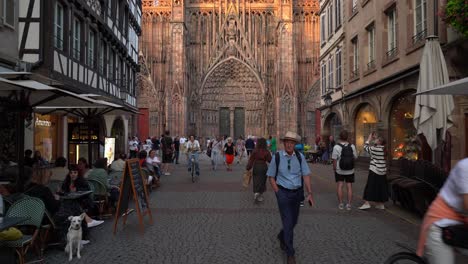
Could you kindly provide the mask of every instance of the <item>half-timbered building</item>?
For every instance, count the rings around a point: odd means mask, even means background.
[[[99,107],[64,107],[47,110],[38,107],[34,118],[35,126],[33,132],[33,148],[42,152],[47,159],[53,160],[58,156],[66,156],[73,164],[80,157],[89,158],[91,162],[104,154],[104,146],[105,138],[115,138],[115,146],[111,147],[114,153],[125,153],[128,136],[136,133],[131,129],[136,111],[135,82],[138,65],[138,40],[141,30],[140,26],[141,16],[141,0],[23,0],[17,2],[19,13],[19,33],[18,37],[19,59],[27,63],[34,79],[44,84],[76,93],[99,102]]]

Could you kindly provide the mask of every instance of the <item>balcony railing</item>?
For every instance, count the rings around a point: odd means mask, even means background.
[[[63,50],[63,45],[64,47],[63,43],[64,41],[62,40],[64,39],[57,36],[54,36],[54,44],[55,48],[62,50]]]
[[[359,70],[357,67],[355,70],[351,71],[350,77],[351,81],[353,79],[355,79],[359,77]]]
[[[369,71],[375,69],[376,65],[375,64],[375,60],[373,59],[368,63],[367,64],[367,71]]]
[[[398,55],[398,50],[396,46],[386,52],[386,60],[388,61],[394,58]]]
[[[419,32],[415,35],[412,38],[412,44],[413,46],[418,44],[422,42],[423,42],[426,37],[427,33],[427,29],[425,29]]]

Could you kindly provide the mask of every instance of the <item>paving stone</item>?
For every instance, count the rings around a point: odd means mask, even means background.
[[[83,247],[81,263],[125,263],[185,263],[189,264],[224,263],[285,263],[286,258],[280,249],[276,237],[281,225],[280,219],[274,194],[269,190],[265,195],[265,202],[254,205],[251,187],[246,190],[241,187],[242,172],[246,164],[236,165],[234,171],[228,172],[224,170],[212,171],[206,158],[201,159],[201,177],[198,182],[192,183],[182,158],[182,163],[176,166],[172,175],[162,177],[162,186],[149,196],[154,222],[151,226],[145,218],[144,233],[140,232],[137,215],[129,215],[126,227],[119,223],[119,229],[116,235],[112,234],[114,219],[109,219],[101,226],[91,229],[91,243]],[[415,247],[419,228],[387,212],[374,209],[364,212],[354,209],[350,212],[337,209],[334,178],[330,166],[313,164],[311,168],[313,172],[313,187],[317,204],[317,208],[303,207],[295,231],[295,244],[298,263],[382,263],[388,256],[400,250],[395,244],[396,241]],[[46,251],[46,263],[68,263],[67,256],[64,252],[55,250]],[[365,176],[357,177],[357,195],[365,182]],[[362,201],[356,199],[353,206],[358,206]]]

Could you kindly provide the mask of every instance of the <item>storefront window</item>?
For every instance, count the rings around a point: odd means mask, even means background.
[[[390,139],[391,154],[393,159],[406,158],[412,160],[416,160],[418,157],[419,147],[416,136],[417,132],[413,125],[413,121],[415,101],[415,97],[411,94],[406,94],[395,100],[391,111],[390,120],[391,132]]]
[[[325,123],[324,134],[326,137],[324,138],[328,139],[328,136],[332,135],[335,139],[338,138],[340,131],[341,133],[342,127],[342,123],[340,119],[336,113],[332,113],[327,119]]]
[[[57,133],[58,117],[51,115],[45,115],[35,114],[34,121],[33,120],[34,128],[34,151],[40,151],[44,159],[50,162],[57,158],[57,151],[58,145]]]
[[[374,109],[368,104],[360,108],[356,116],[355,126],[356,144],[357,151],[359,156],[369,156],[363,149],[365,141],[370,133],[376,131],[378,121]]]

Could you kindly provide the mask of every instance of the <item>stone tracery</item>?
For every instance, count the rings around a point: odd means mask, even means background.
[[[159,0],[155,1],[143,0],[143,35],[141,39],[141,49],[148,54],[148,67],[154,85],[159,94],[159,102],[164,102],[166,128],[174,130],[176,126],[178,133],[194,133],[199,134],[204,131],[210,131],[208,135],[215,135],[219,121],[219,107],[245,107],[246,134],[252,125],[259,129],[254,133],[260,135],[281,133],[286,128],[282,124],[281,117],[296,121],[298,96],[305,95],[318,76],[319,42],[318,14],[319,9],[318,0],[279,1],[275,0],[187,0]],[[187,110],[187,116],[181,112],[180,116],[170,112]],[[278,116],[284,109],[290,116],[286,117]],[[287,125],[293,128],[298,125],[295,121]],[[176,100],[175,94],[181,97]]]

